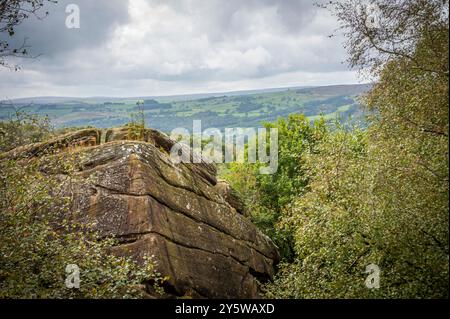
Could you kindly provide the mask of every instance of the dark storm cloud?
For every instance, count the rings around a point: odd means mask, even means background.
[[[59,0],[56,4],[47,2],[44,7],[39,13],[40,19],[33,16],[17,27],[14,37],[9,42],[15,47],[19,46],[25,38],[31,47],[31,51],[34,55],[41,54],[46,57],[52,58],[56,55],[72,50],[88,47],[94,49],[110,38],[111,33],[117,25],[128,22],[128,0]],[[66,13],[66,7],[70,4],[75,4],[80,7],[81,29],[68,29],[65,24],[68,13]],[[48,17],[44,14],[47,10],[49,12]]]

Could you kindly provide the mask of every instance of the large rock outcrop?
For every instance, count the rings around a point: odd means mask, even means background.
[[[216,182],[216,167],[210,163],[192,164],[174,164],[169,155],[170,149],[174,142],[161,132],[150,130],[146,132],[146,142],[120,140],[118,132],[108,134],[108,143],[99,144],[100,131],[85,130],[64,137],[64,148],[71,148],[70,156],[75,159],[78,168],[70,183],[66,182],[65,191],[73,195],[73,209],[79,211],[81,216],[96,221],[96,226],[103,235],[116,237],[120,244],[116,249],[117,253],[132,256],[139,260],[145,255],[153,255],[160,273],[169,276],[165,289],[168,293],[175,296],[184,296],[214,298],[257,298],[259,294],[259,283],[272,279],[275,265],[278,261],[278,252],[268,237],[264,235],[247,219],[235,209],[241,209],[234,196],[227,196],[230,192],[229,186]],[[27,147],[25,154],[35,154],[36,148]],[[39,153],[45,149],[45,145],[38,145]],[[18,152],[13,152],[8,155],[17,157]],[[52,141],[51,146],[58,145],[57,141]],[[73,145],[66,141],[74,141]]]

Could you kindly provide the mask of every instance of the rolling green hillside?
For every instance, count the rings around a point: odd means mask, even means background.
[[[182,127],[191,128],[193,120],[202,120],[202,128],[215,127],[221,129],[228,127],[253,127],[260,126],[263,121],[273,121],[280,117],[284,117],[292,113],[302,113],[312,120],[316,119],[322,114],[328,119],[339,117],[347,121],[350,116],[354,119],[363,119],[364,112],[359,105],[357,97],[368,89],[370,85],[341,85],[324,87],[276,89],[189,96],[129,98],[38,98],[22,99],[9,102],[4,101],[0,106],[0,120],[9,118],[18,110],[41,115],[48,115],[56,127],[92,126],[101,127],[108,127],[119,126],[130,121],[130,117],[137,112],[137,101],[144,100],[144,109],[147,125],[167,132],[176,127]]]

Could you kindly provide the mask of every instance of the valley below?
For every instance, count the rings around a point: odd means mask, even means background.
[[[138,109],[137,102],[143,103],[142,107],[147,125],[164,132],[169,132],[176,127],[191,127],[193,120],[201,120],[203,128],[250,127],[259,127],[264,122],[273,122],[279,118],[294,114],[302,113],[312,121],[322,116],[326,119],[340,119],[344,121],[363,121],[366,113],[361,107],[357,97],[370,89],[370,85],[362,84],[360,85],[342,85],[318,87],[273,89],[209,94],[157,97],[115,98],[102,97],[90,98],[43,97],[20,99],[0,102],[0,120],[7,120],[20,111],[48,117],[56,128],[79,127],[85,127],[89,126],[103,128],[121,126],[129,122]]]

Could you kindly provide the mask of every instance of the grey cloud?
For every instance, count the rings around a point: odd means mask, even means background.
[[[32,16],[17,27],[15,34],[12,38],[8,39],[12,46],[16,47],[22,43],[24,39],[27,39],[27,44],[30,45],[32,54],[37,55],[41,54],[45,57],[52,58],[56,55],[81,48],[89,47],[95,50],[95,48],[107,41],[115,27],[128,21],[128,0],[59,0],[56,4],[47,2],[39,13],[40,19]],[[65,24],[67,14],[65,10],[68,4],[75,4],[80,7],[81,29],[68,29]],[[42,18],[47,10],[49,12],[48,16]]]
[[[292,33],[301,31],[311,20],[316,12],[317,8],[312,5],[312,0],[231,0],[225,1],[215,0],[195,2],[190,2],[186,3],[178,0],[169,3],[175,3],[177,8],[199,15],[197,21],[202,28],[207,32],[210,40],[215,41],[219,41],[230,38],[234,38],[251,34],[252,30],[252,25],[244,17],[240,17],[239,13],[253,14],[255,15],[265,10],[272,8],[278,13],[278,22],[285,32]],[[163,0],[157,0],[160,4]]]
[[[341,63],[346,57],[339,38],[330,39],[326,36],[334,30],[334,19],[312,4],[312,0],[106,0],[60,0],[56,6],[48,6],[50,15],[43,20],[31,19],[18,28],[15,38],[19,43],[23,37],[29,37],[33,54],[43,54],[38,59],[16,61],[23,66],[24,71],[12,76],[0,77],[0,99],[14,88],[22,86],[24,91],[33,88],[34,92],[42,87],[63,92],[92,92],[93,87],[103,87],[101,94],[107,95],[108,90],[123,91],[123,95],[127,95],[145,82],[151,82],[155,87],[170,88],[171,92],[178,88],[195,87],[209,87],[218,83],[223,88],[232,83],[268,83],[270,78],[288,79],[291,84],[294,79],[282,75],[301,72],[311,74],[344,72],[348,69]],[[65,6],[70,3],[78,4],[81,11],[81,29],[77,30],[65,28]],[[285,82],[274,82],[272,86],[286,86]],[[299,78],[297,82],[301,86],[304,79]],[[148,95],[148,91],[139,95]],[[156,95],[164,95],[163,91]],[[58,95],[57,91],[51,95]]]

